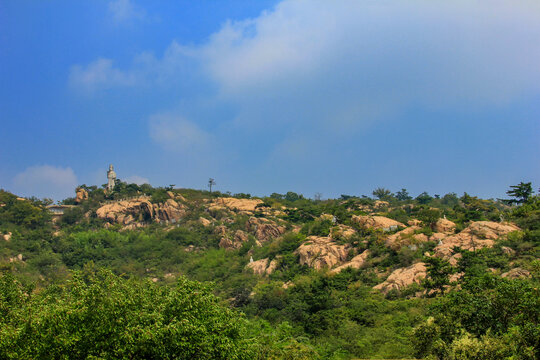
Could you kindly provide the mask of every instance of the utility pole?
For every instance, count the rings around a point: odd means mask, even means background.
[[[212,186],[216,184],[214,179],[213,178],[209,178],[208,185],[210,193],[211,195],[212,193]]]

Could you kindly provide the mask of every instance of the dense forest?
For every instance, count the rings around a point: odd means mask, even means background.
[[[390,358],[461,359],[540,359],[540,196],[534,194],[531,183],[520,183],[509,188],[508,199],[486,200],[467,194],[430,195],[424,192],[413,198],[404,188],[395,193],[383,188],[374,189],[372,197],[344,195],[337,199],[310,199],[293,192],[258,198],[250,195],[135,185],[119,181],[112,192],[95,186],[80,185],[75,196],[60,202],[61,213],[55,213],[50,199],[22,198],[0,189],[0,358],[13,359],[57,358],[130,359],[320,359]]]

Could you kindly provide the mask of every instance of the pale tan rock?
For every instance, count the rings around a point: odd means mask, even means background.
[[[170,279],[175,278],[175,275],[172,273],[166,273],[165,275],[164,273],[164,278],[166,279]]]
[[[220,236],[226,236],[227,234],[227,227],[223,225],[219,225],[221,226],[216,226],[214,229],[214,233]]]
[[[374,289],[382,291],[384,294],[394,289],[400,291],[406,287],[414,283],[420,283],[422,279],[426,278],[427,270],[424,262],[420,262],[410,266],[406,268],[401,268],[394,271],[389,276],[384,282],[373,287]]]
[[[456,228],[456,224],[453,222],[444,218],[439,218],[441,219],[438,219],[434,226],[434,231],[438,232],[439,233],[452,234],[454,233]]]
[[[503,253],[508,255],[513,256],[515,254],[515,250],[512,249],[512,248],[504,246],[502,246],[501,249]]]
[[[159,220],[164,221],[176,222],[185,216],[186,212],[184,206],[172,199],[167,199],[164,203],[159,205],[155,208],[156,216]]]
[[[19,254],[15,257],[9,258],[9,262],[11,263],[18,262],[22,262],[23,260],[23,255],[21,254]]]
[[[448,236],[441,240],[434,250],[437,256],[445,258],[449,258],[452,256],[454,247],[459,247],[459,248],[471,251],[487,247],[492,247],[498,238],[504,236],[513,231],[519,230],[518,226],[508,223],[499,223],[488,221],[478,221],[470,224],[469,226],[459,233],[454,235]]]
[[[341,224],[335,226],[330,229],[330,234],[329,236],[333,239],[349,239],[356,234],[356,229],[355,231],[352,227]]]
[[[422,221],[421,221],[417,219],[412,219],[407,222],[407,224],[410,226],[420,226],[422,225]]]
[[[124,225],[129,225],[135,222],[141,221],[143,219],[151,219],[157,222],[175,222],[181,219],[186,214],[185,206],[178,203],[174,200],[168,199],[162,204],[152,204],[147,197],[141,197],[136,199],[119,201],[104,205],[97,209],[96,213],[99,218],[106,220],[110,223],[118,223]]]
[[[400,231],[387,237],[386,245],[396,250],[402,247],[402,246],[411,245],[427,242],[430,239],[424,234],[415,234],[414,232],[421,229],[420,227],[416,226],[411,226]]]
[[[276,270],[279,263],[279,256],[278,256],[271,261],[266,270],[266,274],[271,274]]]
[[[434,241],[438,243],[440,241],[448,236],[447,234],[439,233],[433,233],[429,238],[430,241]]]
[[[75,202],[78,204],[85,200],[88,200],[88,196],[89,196],[88,192],[84,189],[82,188],[78,188],[76,191],[76,195]]]
[[[261,242],[265,242],[278,237],[285,233],[286,230],[285,226],[281,226],[276,224],[275,222],[265,218],[250,217],[246,224],[246,230],[251,233]]]
[[[294,283],[291,281],[287,281],[289,282],[285,282],[282,286],[283,289],[287,289],[294,286]]]
[[[527,270],[518,267],[518,268],[511,269],[510,271],[506,272],[501,275],[502,278],[516,279],[521,278],[526,278],[530,277],[530,272]]]
[[[360,254],[352,258],[350,261],[331,270],[332,273],[338,273],[347,268],[359,269],[365,264],[367,259],[370,255],[371,254],[369,250],[365,250]]]
[[[210,204],[209,209],[212,210],[217,210],[224,209],[228,210],[241,212],[252,213],[256,210],[257,205],[264,203],[259,199],[247,199],[225,198],[217,198]]]
[[[254,274],[262,276],[266,274],[266,270],[268,266],[269,259],[268,258],[264,258],[256,261],[250,262],[246,265],[246,268],[252,269],[252,270]]]
[[[383,208],[387,208],[389,205],[388,201],[376,200],[373,205],[374,208],[378,210]]]
[[[10,241],[10,240],[12,236],[12,232],[7,232],[9,233],[3,234],[3,239],[6,241]]]
[[[300,264],[310,266],[317,270],[324,268],[331,268],[347,260],[349,245],[340,245],[333,242],[331,238],[311,236],[295,251],[299,256],[300,260]]]
[[[389,230],[400,227],[406,227],[401,223],[392,219],[380,216],[373,216],[353,215],[351,219],[362,227],[368,229],[376,229]]]
[[[449,264],[455,267],[456,266],[458,265],[459,261],[462,257],[462,254],[458,253],[454,254],[449,258],[448,259]]]
[[[332,221],[334,217],[333,215],[329,214],[321,214],[319,217],[320,220],[325,221]]]
[[[201,217],[199,219],[199,223],[206,227],[210,226],[212,223],[211,221],[205,218]]]
[[[248,241],[248,234],[241,230],[237,230],[235,233],[234,238],[235,242],[238,242],[243,243]]]
[[[462,278],[464,274],[463,272],[458,272],[460,273],[455,273],[450,275],[449,277],[449,281],[452,282],[458,282]]]
[[[268,258],[262,259],[256,261],[250,262],[245,267],[253,270],[254,274],[262,276],[264,275],[268,275],[274,272],[277,267],[278,263],[278,258],[276,258],[271,261],[270,262]]]
[[[248,236],[245,232],[241,230],[237,230],[232,237],[228,234],[226,226],[219,226],[214,229],[216,234],[220,235],[222,237],[218,246],[227,250],[238,249],[246,242],[249,240]]]

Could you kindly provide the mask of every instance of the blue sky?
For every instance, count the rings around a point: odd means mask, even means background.
[[[109,163],[114,164],[120,179],[157,185],[175,184],[180,187],[203,188],[210,176],[216,179],[218,190],[263,195],[277,192],[296,191],[310,197],[318,191],[325,197],[368,194],[379,185],[396,191],[404,187],[415,195],[423,191],[435,194],[466,192],[483,197],[503,197],[509,185],[531,180],[536,190],[540,184],[540,4],[536,1],[340,1],[296,0],[274,1],[142,1],[132,0],[90,1],[0,1],[0,187],[27,196],[61,198],[72,195],[76,184],[104,184]]]

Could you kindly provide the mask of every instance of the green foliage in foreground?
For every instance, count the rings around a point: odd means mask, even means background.
[[[462,283],[462,289],[450,292],[446,296],[438,298],[431,306],[429,311],[431,315],[425,322],[416,328],[413,335],[417,356],[422,357],[428,356],[439,359],[540,359],[540,292],[537,284],[529,280],[515,280],[503,279],[490,274],[466,278]]]
[[[75,272],[71,280],[60,286],[50,286],[40,293],[32,293],[24,289],[9,275],[0,278],[0,358],[14,359],[47,358],[112,358],[169,359],[180,358],[203,359],[251,359],[245,336],[247,322],[236,312],[220,304],[208,286],[182,278],[172,288],[155,285],[148,281],[125,280],[107,271],[100,270],[96,272]]]

